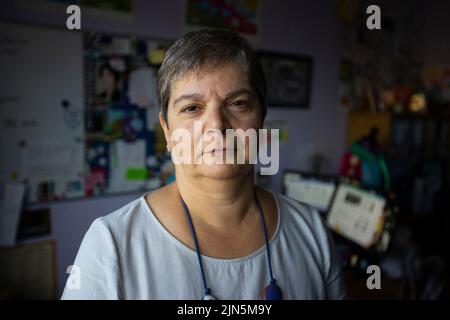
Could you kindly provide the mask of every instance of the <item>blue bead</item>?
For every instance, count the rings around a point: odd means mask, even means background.
[[[282,292],[280,288],[276,285],[275,281],[274,281],[264,288],[263,293],[263,299],[266,300],[282,300]]]

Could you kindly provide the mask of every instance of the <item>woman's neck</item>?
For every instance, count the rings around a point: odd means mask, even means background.
[[[250,171],[248,175],[243,177],[241,176],[231,179],[195,179],[181,175],[177,175],[177,180],[174,184],[186,204],[193,219],[207,227],[213,229],[219,233],[242,229],[249,225],[255,220],[256,206],[254,199],[254,194],[255,190],[253,178],[253,171]]]

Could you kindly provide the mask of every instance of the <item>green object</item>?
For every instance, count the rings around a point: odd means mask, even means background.
[[[146,167],[141,167],[143,168],[138,167],[136,168],[128,168],[126,172],[126,179],[129,180],[143,180],[147,179],[148,175],[148,171]]]
[[[390,187],[390,177],[387,166],[382,156],[378,155],[375,155],[364,148],[357,142],[353,142],[350,148],[351,153],[358,156],[361,160],[366,162],[370,164],[374,164],[377,165],[380,171],[383,178],[383,187],[385,191],[388,191]]]

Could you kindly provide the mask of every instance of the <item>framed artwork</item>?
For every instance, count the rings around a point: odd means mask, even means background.
[[[310,97],[312,77],[312,58],[308,56],[280,53],[265,51],[259,51],[258,54],[266,76],[268,86],[267,99],[267,104],[271,107],[284,107],[309,108]]]
[[[185,11],[185,22],[187,26],[205,27],[230,29],[236,32],[251,36],[256,36],[260,29],[260,22],[261,0],[241,0],[237,1],[233,0],[187,0]]]
[[[85,14],[90,18],[94,19],[103,19],[128,23],[134,22],[133,1],[131,0],[15,0],[17,6],[37,12],[52,13],[54,14],[64,12],[69,5],[79,5],[82,9],[82,15]]]
[[[53,240],[46,240],[33,243],[28,243],[5,247],[0,247],[0,260],[2,264],[2,271],[0,275],[0,282],[2,286],[0,294],[2,299],[17,300],[51,300],[57,298],[56,275],[56,242]]]

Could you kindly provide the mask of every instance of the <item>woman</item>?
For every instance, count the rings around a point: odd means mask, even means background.
[[[64,299],[90,298],[109,299],[338,299],[345,296],[339,265],[333,253],[332,241],[318,214],[310,208],[282,195],[254,186],[254,166],[249,160],[249,145],[244,147],[245,163],[207,163],[198,161],[179,161],[175,163],[176,181],[146,194],[109,215],[95,220],[84,238],[75,261],[79,271],[79,286],[72,285],[76,272],[70,276],[63,295]],[[174,135],[177,130],[189,133],[192,160],[207,155],[224,160],[229,154],[230,146],[195,149],[208,133],[219,133],[224,140],[226,129],[261,129],[266,113],[265,103],[266,85],[262,69],[255,53],[245,40],[231,31],[215,30],[204,30],[186,34],[170,48],[158,73],[158,92],[161,109],[160,120],[170,150],[177,147]],[[201,123],[201,138],[193,134],[195,123]],[[231,149],[234,156],[237,149]]]

